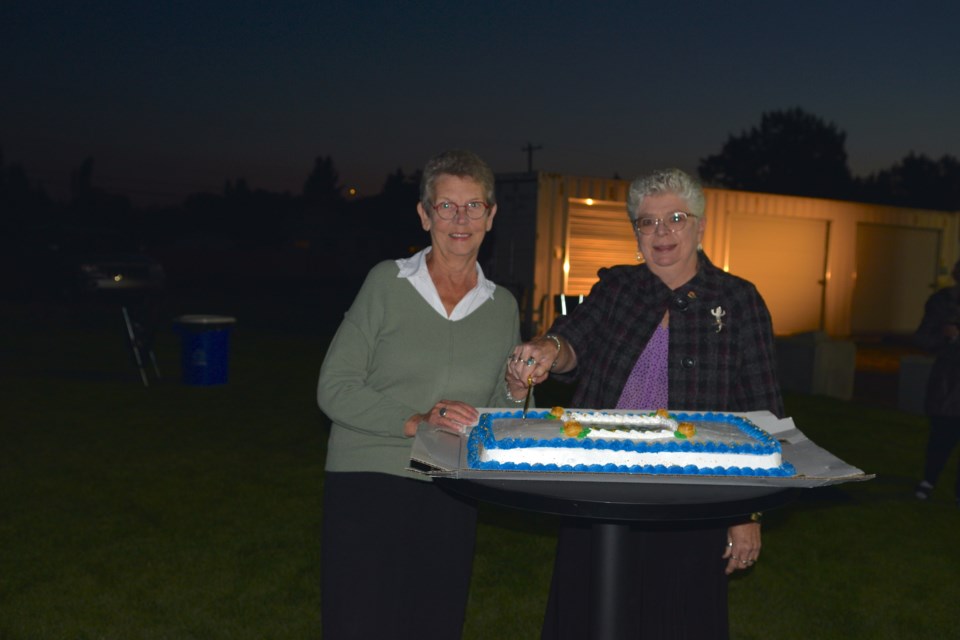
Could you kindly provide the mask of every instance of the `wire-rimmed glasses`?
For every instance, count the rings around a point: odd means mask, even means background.
[[[676,211],[664,217],[646,216],[642,215],[632,222],[634,227],[640,234],[649,235],[655,233],[657,227],[662,224],[668,233],[674,233],[683,229],[687,222],[688,218],[697,216],[680,211]]]
[[[482,218],[487,212],[489,208],[488,204],[482,201],[472,201],[462,205],[451,202],[445,201],[436,204],[432,207],[438,217],[443,220],[453,220],[461,211],[465,212],[468,218],[475,220]]]

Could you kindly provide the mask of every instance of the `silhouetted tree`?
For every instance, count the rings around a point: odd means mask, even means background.
[[[4,167],[2,151],[0,149],[0,232],[8,242],[15,243],[18,234],[30,228],[36,228],[51,224],[57,208],[42,188],[32,186],[22,165],[14,164]]]
[[[396,171],[388,175],[379,195],[382,199],[399,205],[403,203],[414,207],[419,200],[419,186],[421,175],[419,170],[408,177],[400,167]]]
[[[303,189],[303,198],[308,204],[308,209],[314,212],[332,212],[340,209],[344,201],[339,175],[330,156],[319,156],[315,160],[313,169],[305,182]]]
[[[419,169],[409,176],[405,172],[400,167],[387,177],[380,193],[373,201],[375,207],[374,218],[389,234],[381,240],[381,250],[385,256],[402,256],[418,250],[429,243],[429,236],[423,231],[416,212],[416,207],[420,196],[419,189],[422,173]]]
[[[833,124],[827,124],[822,119],[799,108],[762,113],[760,125],[738,136],[731,135],[719,154],[701,159],[697,172],[705,183],[729,188],[772,193],[833,198],[850,198],[853,192],[853,181],[848,167],[845,146],[846,135]]]
[[[240,178],[232,185],[228,182],[225,190],[222,210],[228,221],[226,226],[239,245],[247,247],[260,246],[282,243],[290,234],[293,218],[294,201],[290,193],[276,193],[261,189],[251,189],[245,179]]]
[[[94,186],[93,181],[94,158],[88,157],[82,161],[81,165],[71,173],[71,196],[70,209],[76,225],[92,230],[110,230],[118,235],[126,236],[131,244],[136,244],[140,240],[133,239],[140,234],[136,226],[136,219],[132,214],[133,207],[127,197],[109,193]]]
[[[960,160],[947,154],[935,161],[923,155],[916,155],[912,152],[890,168],[870,175],[861,181],[861,199],[870,202],[876,202],[901,206],[952,211],[960,211]]]
[[[94,189],[92,184],[93,166],[94,162],[92,157],[87,157],[82,161],[80,166],[71,173],[71,195],[72,203],[76,205],[88,203],[92,201],[94,197]]]

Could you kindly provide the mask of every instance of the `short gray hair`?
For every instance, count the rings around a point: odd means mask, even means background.
[[[435,184],[438,178],[443,175],[450,175],[462,178],[470,178],[479,184],[483,190],[486,203],[491,206],[495,205],[495,179],[492,171],[485,161],[472,152],[464,150],[447,150],[435,156],[428,161],[423,171],[420,186],[420,201],[424,208],[428,209],[434,204],[435,192]]]
[[[705,198],[699,182],[694,178],[680,169],[665,169],[655,171],[647,175],[639,177],[632,181],[629,188],[627,200],[627,212],[631,221],[635,221],[645,198],[650,195],[671,194],[678,196],[686,202],[689,210],[686,212],[701,219],[705,218]]]

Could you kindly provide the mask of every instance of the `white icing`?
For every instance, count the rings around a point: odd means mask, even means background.
[[[635,426],[643,426],[660,427],[664,429],[668,429],[671,433],[676,430],[678,423],[674,418],[651,414],[637,414],[627,413],[619,414],[588,411],[565,411],[561,417],[562,421],[579,421],[583,426],[600,425]]]
[[[585,437],[591,439],[628,440],[638,441],[641,440],[660,440],[674,438],[674,433],[675,429],[645,429],[641,430],[633,429],[613,429],[597,428],[590,425],[582,425],[590,427]]]
[[[483,462],[568,466],[616,465],[628,467],[654,465],[708,468],[731,468],[774,469],[783,465],[780,452],[704,451],[670,451],[618,450],[607,448],[586,448],[579,446],[556,446],[557,440],[568,442],[573,439],[563,434],[563,423],[573,420],[588,428],[586,438],[633,441],[657,441],[674,440],[693,444],[728,445],[758,444],[757,440],[732,423],[722,420],[691,420],[696,430],[695,435],[682,439],[676,438],[677,419],[648,414],[610,413],[590,411],[566,411],[559,420],[502,418],[494,421],[493,428],[497,442],[510,440],[527,442],[524,446],[515,446],[483,448],[479,457]],[[649,442],[652,448],[662,449],[658,442]],[[634,428],[613,428],[621,425]]]
[[[481,460],[503,463],[542,465],[554,464],[559,466],[596,465],[614,464],[620,466],[639,466],[652,465],[681,466],[694,465],[702,468],[724,467],[776,468],[782,463],[780,454],[750,455],[726,453],[684,452],[645,452],[604,450],[558,447],[534,447],[536,448],[486,449],[481,454]]]

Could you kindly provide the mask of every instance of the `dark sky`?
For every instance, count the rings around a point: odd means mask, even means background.
[[[960,3],[835,0],[831,2],[512,2],[354,1],[348,2],[142,1],[61,2],[5,0],[0,5],[0,143],[5,163],[20,163],[55,196],[65,193],[71,172],[87,156],[95,157],[94,183],[144,204],[178,200],[194,190],[220,191],[225,180],[245,177],[252,187],[298,193],[317,155],[331,155],[344,183],[373,194],[397,167],[411,173],[440,149],[462,146],[477,151],[499,172],[526,170],[525,143],[543,146],[534,156],[534,169],[582,175],[628,177],[656,167],[671,165],[694,171],[700,158],[718,152],[728,137],[757,125],[763,112],[798,106],[845,131],[850,167],[857,176],[888,167],[911,151],[929,156],[960,155]]]

